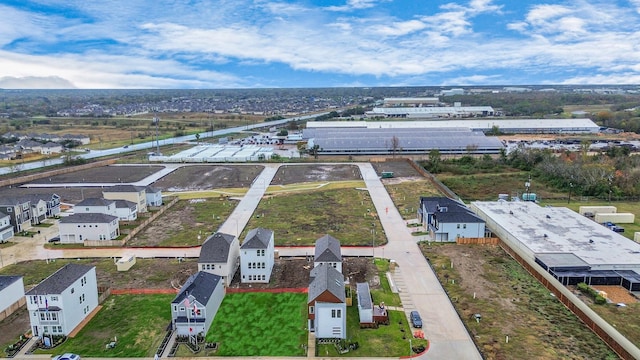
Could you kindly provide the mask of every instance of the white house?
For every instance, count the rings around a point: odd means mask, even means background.
[[[118,217],[112,215],[96,213],[80,213],[61,218],[59,222],[60,240],[61,243],[82,243],[86,240],[115,240],[120,234]]]
[[[39,194],[31,194],[31,199],[42,200],[46,202],[46,217],[49,218],[56,216],[60,213],[60,196],[54,193],[43,193]]]
[[[125,221],[133,221],[137,219],[137,204],[133,202],[126,200],[116,200],[116,215],[120,220]]]
[[[343,275],[331,266],[323,263],[312,269],[310,283],[308,293],[308,328],[310,332],[315,332],[316,338],[335,338],[346,339],[346,325],[347,311],[345,299],[345,289]]]
[[[177,295],[171,303],[172,325],[178,336],[195,335],[201,334],[206,335],[225,296],[225,289],[221,277],[207,272],[200,271],[189,277]]]
[[[47,202],[44,200],[36,196],[24,196],[29,199],[30,203],[31,217],[31,221],[32,225],[37,225],[42,223],[47,217]]]
[[[10,240],[14,235],[13,227],[10,221],[10,216],[2,212],[0,212],[0,243],[4,243]]]
[[[342,274],[342,260],[340,244],[339,240],[327,234],[316,240],[314,258],[314,267],[324,263],[328,264],[337,270]]]
[[[147,212],[146,192],[144,187],[142,187],[131,185],[116,185],[103,190],[103,196],[105,199],[118,200],[126,200],[134,202],[138,205],[138,212],[142,213]]]
[[[26,293],[26,301],[33,335],[41,337],[48,335],[69,335],[98,305],[98,297],[96,273],[94,266],[69,263],[44,280],[35,287]]]
[[[1,321],[10,315],[19,308],[24,305],[25,301],[24,295],[24,286],[22,276],[14,276],[0,275],[0,321]]]
[[[58,154],[62,152],[63,148],[61,144],[53,142],[49,142],[41,146],[41,154],[46,155]]]
[[[246,236],[240,248],[241,270],[241,283],[269,283],[272,270],[274,263],[274,234],[272,230],[261,228],[251,229]]]
[[[418,213],[418,218],[429,232],[434,241],[448,242],[446,241],[455,242],[457,238],[478,238],[485,237],[485,222],[462,203],[445,197],[421,197]]]
[[[97,213],[106,214],[114,216],[117,216],[116,207],[116,200],[109,200],[102,198],[86,198],[74,206],[74,214],[87,213]]]
[[[148,206],[153,206],[157,207],[162,206],[163,202],[162,195],[162,191],[159,189],[149,186],[145,188],[146,197],[146,201]]]
[[[218,232],[208,237],[203,244],[200,251],[200,256],[198,262],[198,270],[208,272],[222,277],[223,284],[227,287],[231,283],[240,263],[240,255],[239,242],[236,236],[223,233]]]

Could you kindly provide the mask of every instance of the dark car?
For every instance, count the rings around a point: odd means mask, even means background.
[[[60,237],[58,236],[56,236],[48,240],[49,243],[59,243],[60,241]]]
[[[422,320],[418,312],[416,311],[411,311],[410,315],[410,319],[413,327],[416,328],[422,328]]]

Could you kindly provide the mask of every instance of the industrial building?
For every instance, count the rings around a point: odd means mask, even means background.
[[[473,131],[491,132],[497,129],[502,133],[506,133],[539,134],[539,133],[570,134],[599,133],[600,127],[591,120],[587,118],[565,119],[507,119],[487,118],[487,119],[411,121],[310,121],[306,123],[306,128],[373,128],[384,129],[401,128],[424,129],[453,128],[467,128]],[[415,108],[418,109],[427,109],[425,108]]]
[[[478,117],[494,116],[495,112],[491,106],[455,106],[451,107],[433,106],[425,107],[376,107],[364,114],[368,117],[403,118],[455,118]]]
[[[525,260],[539,265],[542,271],[547,271],[564,285],[574,285],[580,282],[584,282],[590,285],[620,285],[631,291],[640,291],[640,244],[633,241],[567,208],[561,207],[542,207],[532,202],[510,202],[506,201],[486,202],[477,201],[471,203],[470,207],[503,242],[525,256]]]
[[[436,129],[414,128],[341,128],[312,128],[303,130],[303,138],[308,141],[307,147],[312,148],[317,145],[319,154],[326,155],[379,155],[398,154],[407,155],[426,154],[435,149],[439,150],[441,154],[497,154],[505,147],[498,138],[485,136],[483,132],[473,131],[466,128],[442,128]]]
[[[207,144],[193,147],[170,156],[154,155],[149,156],[149,161],[153,162],[180,163],[201,163],[224,162],[239,162],[260,161],[269,160],[273,154],[273,148],[269,147],[264,147],[252,145],[213,145]]]
[[[393,97],[391,98],[384,98],[383,103],[384,107],[402,107],[411,106],[415,107],[424,106],[437,106],[440,102],[438,97]]]

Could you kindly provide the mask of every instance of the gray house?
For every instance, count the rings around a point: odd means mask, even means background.
[[[148,206],[153,206],[157,207],[162,206],[163,202],[162,196],[162,192],[160,189],[153,187],[149,186],[145,188],[146,196],[146,201]]]
[[[327,234],[316,240],[314,258],[314,267],[324,263],[328,264],[337,270],[342,274],[342,260],[340,244],[339,240]]]
[[[0,211],[10,216],[10,222],[13,227],[14,233],[19,233],[31,227],[31,204],[28,199],[16,197],[0,197]]]
[[[207,272],[200,271],[195,274],[190,276],[183,286],[180,291],[171,303],[172,325],[178,336],[195,335],[201,334],[206,335],[225,296],[225,287],[223,286],[221,277]]]
[[[239,256],[239,242],[236,236],[219,232],[208,237],[202,245],[198,262],[198,270],[208,272],[222,277],[224,285],[228,286],[231,282],[239,266],[240,261]]]

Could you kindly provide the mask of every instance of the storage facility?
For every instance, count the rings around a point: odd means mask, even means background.
[[[585,216],[589,215],[594,216],[597,214],[602,213],[614,213],[618,212],[616,206],[580,206],[579,209],[579,214]]]
[[[632,213],[596,213],[595,216],[595,222],[600,223],[612,222],[613,223],[622,223],[629,224],[634,223],[635,219],[635,215]]]
[[[260,161],[269,160],[273,155],[273,148],[250,145],[240,145],[236,146],[216,144],[218,145],[205,144],[207,145],[198,145],[170,156],[149,156],[149,161],[153,162],[182,163],[204,163],[227,162],[239,162]]]
[[[595,285],[620,285],[634,291],[640,281],[640,244],[633,241],[567,208],[561,207],[542,207],[532,202],[509,202],[505,201],[487,202],[471,202],[470,208],[480,217],[486,221],[486,225],[511,248],[516,248],[530,260],[536,263],[565,285],[573,285],[579,282]]]
[[[426,107],[376,107],[364,114],[368,117],[403,118],[455,118],[482,117],[492,116],[496,113],[491,106],[455,106],[451,107],[431,106]]]

